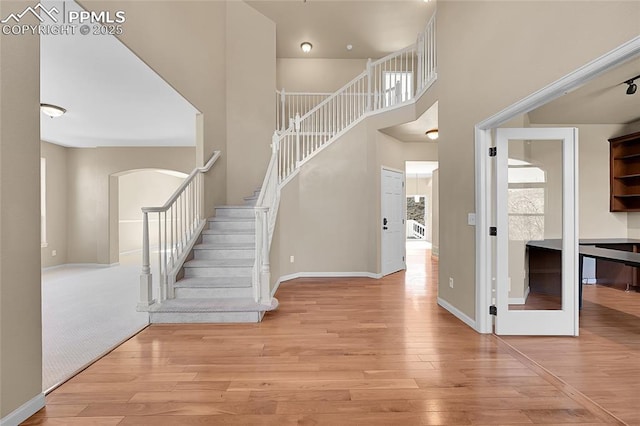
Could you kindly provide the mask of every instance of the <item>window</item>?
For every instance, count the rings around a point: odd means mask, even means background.
[[[410,99],[413,97],[413,73],[409,71],[383,71],[384,86],[383,97],[385,107],[398,104]]]
[[[545,213],[545,192],[546,176],[544,170],[520,160],[508,159],[508,204],[509,226],[509,239],[523,241],[544,239]]]
[[[40,159],[40,178],[41,200],[40,198],[41,206],[41,247],[47,247],[46,218],[46,159],[42,157]]]

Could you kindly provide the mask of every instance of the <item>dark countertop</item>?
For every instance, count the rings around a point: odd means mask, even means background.
[[[640,245],[640,240],[636,239],[616,238],[611,239],[583,239],[579,241],[579,254],[583,256],[626,264],[629,266],[640,267],[640,253],[636,253],[628,251],[598,247],[598,245],[635,244]],[[536,240],[528,241],[526,246],[549,250],[561,250],[561,239],[547,239],[545,240]]]

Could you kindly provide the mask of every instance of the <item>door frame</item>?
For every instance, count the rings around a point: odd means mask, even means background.
[[[476,307],[475,330],[481,333],[493,333],[493,320],[489,309],[492,304],[492,271],[491,240],[489,234],[489,226],[492,226],[491,213],[492,202],[490,186],[491,182],[491,169],[488,151],[491,144],[493,131],[508,121],[520,115],[531,111],[578,88],[589,81],[623,63],[640,56],[640,36],[638,36],[543,88],[475,125],[475,133],[476,235]]]
[[[379,208],[378,229],[380,233],[380,273],[382,277],[394,272],[388,272],[384,271],[383,251],[382,230],[381,226],[383,215],[383,173],[385,170],[401,174],[403,183],[402,191],[403,195],[402,209],[404,221],[402,229],[403,235],[404,235],[403,242],[404,269],[406,270],[406,200],[406,174],[404,170],[394,168],[382,165],[380,169],[380,175],[379,180],[380,186],[379,193],[380,199]]]

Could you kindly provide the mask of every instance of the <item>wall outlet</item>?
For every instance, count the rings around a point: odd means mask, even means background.
[[[294,263],[295,259],[293,255],[291,255],[290,258],[290,263]]]
[[[52,250],[51,255],[53,257],[55,257],[57,254],[57,250]]]
[[[449,279],[449,286],[450,288],[454,288],[454,280],[451,276]]]
[[[468,225],[473,226],[477,225],[476,224],[476,214],[474,213],[468,213]]]

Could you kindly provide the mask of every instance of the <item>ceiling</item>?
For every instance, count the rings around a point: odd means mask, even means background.
[[[79,31],[75,35],[55,36],[41,36],[41,102],[58,105],[67,109],[67,113],[58,118],[50,118],[41,113],[41,138],[46,141],[69,147],[121,146],[195,146],[195,116],[198,111],[114,36],[106,35],[81,35]],[[66,10],[83,10],[76,2],[66,1]],[[62,2],[48,1],[45,5],[54,5]]]
[[[437,140],[432,140],[427,137],[425,133],[429,130],[438,128],[438,102],[435,102],[429,109],[422,114],[419,118],[414,121],[381,129],[380,131],[403,142],[414,142],[437,143]]]
[[[622,83],[640,74],[640,58],[623,64],[592,80],[585,85],[529,113],[530,122],[534,124],[626,124],[640,119],[640,91],[633,95],[626,95],[627,84]],[[640,78],[635,83],[640,85]]]
[[[379,58],[414,43],[418,34],[435,11],[435,1],[427,2],[420,0],[373,0],[351,1],[313,0],[290,0],[270,1],[255,0],[246,2],[276,23],[277,41],[277,58],[329,58],[354,59]],[[300,44],[305,41],[312,42],[313,50],[305,55],[300,48]],[[346,48],[348,43],[354,47],[350,52]]]
[[[438,169],[438,161],[405,161],[405,172],[407,178],[428,177],[432,177],[434,170]]]

